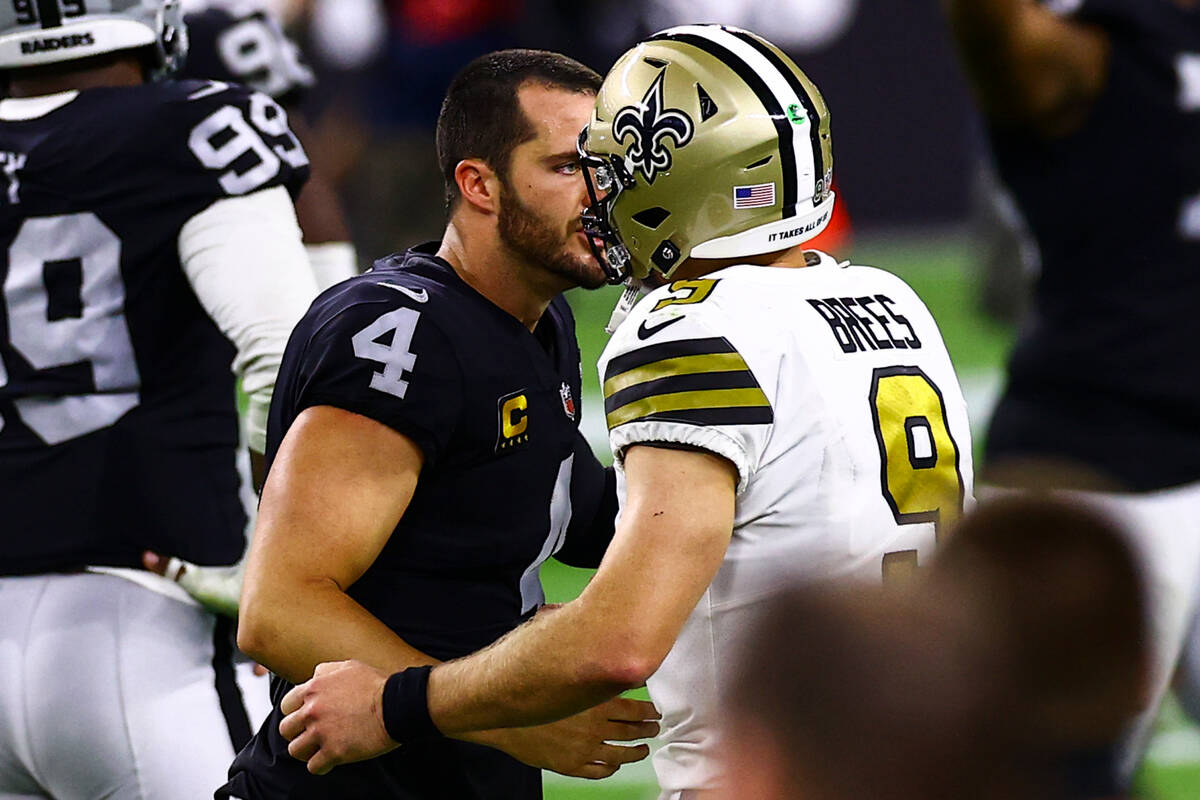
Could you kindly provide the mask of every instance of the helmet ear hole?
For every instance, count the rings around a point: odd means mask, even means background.
[[[744,169],[748,171],[749,170],[764,166],[771,162],[774,157],[773,155],[768,155],[768,156],[746,166]]]
[[[653,207],[641,211],[632,215],[632,219],[639,224],[652,230],[656,229],[670,216],[670,212],[661,207]]]

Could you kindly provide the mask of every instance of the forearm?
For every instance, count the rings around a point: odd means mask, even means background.
[[[295,684],[311,678],[317,663],[356,659],[385,670],[394,671],[438,662],[410,645],[328,579],[290,582],[250,589],[243,596],[238,645],[248,656]]]
[[[533,725],[560,719],[602,702],[641,683],[640,676],[621,675],[621,653],[587,605],[577,601],[541,618],[536,618],[484,650],[463,659],[446,663],[435,669],[430,678],[428,700],[430,715],[440,731],[456,738],[469,731]]]

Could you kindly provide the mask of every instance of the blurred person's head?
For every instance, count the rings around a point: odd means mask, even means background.
[[[979,681],[978,651],[970,626],[918,595],[896,590],[827,585],[797,588],[768,602],[746,643],[728,695],[724,747],[727,767],[722,797],[762,800],[948,800],[1032,797],[1033,776],[1021,773],[1005,740],[990,728],[1000,711],[986,681]]]
[[[1069,782],[1103,782],[1104,776],[1074,775],[1080,767],[1104,771],[1113,766],[1094,756],[1110,750],[1130,721],[1147,703],[1149,660],[1144,589],[1138,566],[1120,528],[1101,511],[1050,496],[1022,494],[982,504],[961,521],[943,545],[930,571],[936,595],[961,604],[994,644],[996,672],[1011,682],[1007,689],[1016,734],[1051,762],[1058,761]]]
[[[462,227],[476,226],[495,233],[501,245],[518,258],[545,270],[565,285],[595,287],[606,282],[602,268],[594,261],[580,218],[588,198],[575,146],[580,130],[587,124],[601,79],[597,73],[567,56],[547,51],[516,49],[495,52],[479,57],[460,71],[449,87],[437,122],[437,149],[452,224]]]

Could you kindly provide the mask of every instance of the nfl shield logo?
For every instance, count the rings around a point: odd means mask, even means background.
[[[570,386],[565,381],[561,383],[560,394],[565,414],[572,420],[576,420],[576,406],[572,394]]]

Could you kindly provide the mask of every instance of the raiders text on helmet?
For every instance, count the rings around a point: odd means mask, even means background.
[[[188,47],[180,0],[12,0],[0,4],[0,69],[15,69],[84,58],[114,51],[152,47],[159,73],[170,73],[181,63]]]
[[[720,259],[756,255],[790,248],[818,235],[829,222],[834,202],[829,112],[816,87],[782,51],[753,33],[726,26],[696,25],[668,29],[649,38],[623,55],[607,76],[598,95],[593,119],[580,138],[584,162],[595,171],[595,183],[587,173],[593,204],[584,217],[589,231],[606,242],[610,279],[645,278],[653,268],[667,277],[689,257]]]

